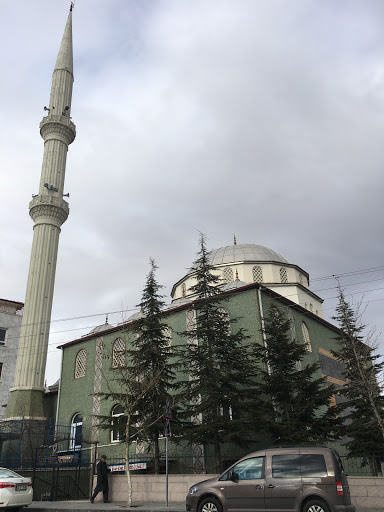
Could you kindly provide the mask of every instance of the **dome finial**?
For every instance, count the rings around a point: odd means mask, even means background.
[[[234,245],[237,245],[236,237],[234,234]]]

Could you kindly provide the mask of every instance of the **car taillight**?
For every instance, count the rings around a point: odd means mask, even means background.
[[[5,488],[10,488],[15,487],[15,484],[14,483],[4,482],[0,482],[0,489]]]
[[[27,484],[29,485],[27,486],[32,486],[32,482],[31,482]]]
[[[343,490],[343,486],[341,481],[336,481],[336,485],[337,495],[342,495],[344,494]]]

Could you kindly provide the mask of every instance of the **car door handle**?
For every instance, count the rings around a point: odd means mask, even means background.
[[[270,489],[274,488],[275,486],[271,484],[269,484],[268,487]]]
[[[263,486],[261,485],[256,485],[255,488],[258,489],[263,489]]]

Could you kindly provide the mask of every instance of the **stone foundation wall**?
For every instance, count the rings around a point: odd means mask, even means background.
[[[165,475],[132,475],[133,499],[134,503],[153,502],[166,503],[166,480]],[[201,475],[192,474],[188,475],[169,475],[168,484],[168,498],[169,502],[185,502],[185,498],[189,488],[198,482],[216,476],[214,475]],[[113,501],[127,501],[127,478],[125,474],[123,475],[115,475],[109,476],[109,499]],[[99,493],[95,501],[102,501],[102,493]],[[94,487],[96,484],[96,476],[94,479]]]
[[[358,509],[384,509],[384,477],[348,477],[349,482],[352,502]],[[132,475],[133,495],[134,503],[150,502],[166,503],[166,490],[165,475]],[[216,476],[214,475],[193,475],[169,475],[169,481],[168,498],[169,502],[184,502],[189,487],[198,482]],[[126,475],[113,475],[109,477],[110,487],[109,499],[113,501],[126,501],[127,497],[127,482]],[[96,501],[102,500],[102,492],[97,496]]]
[[[384,509],[384,477],[348,477],[351,493],[352,502],[357,508],[364,509]]]

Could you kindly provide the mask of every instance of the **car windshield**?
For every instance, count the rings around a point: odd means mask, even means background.
[[[0,478],[21,478],[21,475],[18,474],[8,469],[4,468],[0,468]]]

